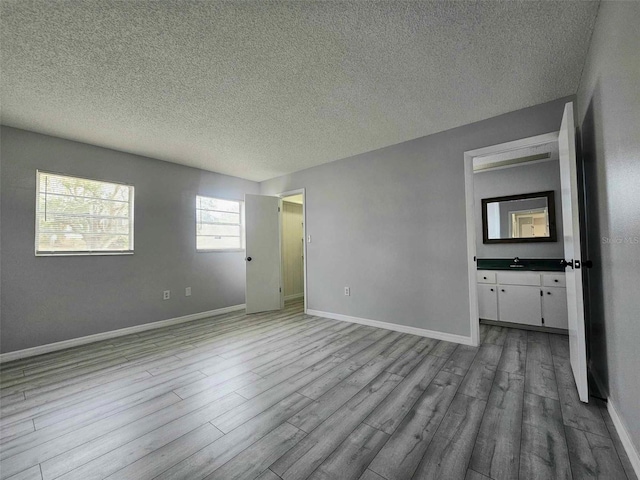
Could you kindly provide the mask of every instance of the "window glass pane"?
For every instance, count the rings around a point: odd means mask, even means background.
[[[200,223],[217,223],[236,224],[236,225],[240,223],[240,214],[236,213],[227,213],[204,210],[199,210],[199,219],[198,219]]]
[[[198,207],[196,208],[207,210],[213,210],[218,211],[240,213],[240,202],[236,201],[232,201],[213,198],[208,197],[204,197],[198,196]]]
[[[38,171],[38,184],[36,246],[36,252],[46,253],[67,252],[85,253],[96,252],[127,252],[133,250],[133,230],[132,211],[133,187],[124,185],[46,173]]]
[[[240,237],[217,237],[197,236],[197,250],[214,250],[218,249],[222,250],[227,249],[242,249]]]
[[[50,193],[62,195],[70,195],[76,197],[84,197],[110,200],[129,201],[129,192],[130,186],[86,179],[45,173],[41,172],[40,193]]]
[[[60,213],[105,216],[128,217],[130,207],[129,202],[123,202],[92,198],[64,196],[58,194],[44,193],[39,194],[39,214],[46,214]]]
[[[210,250],[243,249],[242,202],[197,196],[196,201],[196,250]]]
[[[206,224],[202,224],[198,226],[198,235],[230,236],[240,237],[241,234],[239,225],[224,225]]]

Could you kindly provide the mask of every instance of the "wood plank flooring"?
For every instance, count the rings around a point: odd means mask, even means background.
[[[0,479],[54,480],[233,479],[287,480],[326,479],[401,480],[408,479],[580,479],[635,480],[603,405],[579,403],[570,369],[566,336],[481,325],[482,346],[472,347],[305,315],[298,300],[279,312],[249,315],[238,312],[123,337],[0,365]]]

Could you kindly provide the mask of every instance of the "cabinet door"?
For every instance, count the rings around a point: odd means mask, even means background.
[[[568,329],[568,316],[566,290],[563,288],[546,288],[543,290],[542,305],[542,314],[545,326],[564,329]]]
[[[486,285],[480,284],[478,287],[478,298],[479,316],[481,319],[492,320],[498,320],[497,290],[496,285]]]
[[[500,285],[498,294],[499,306],[499,320],[509,322],[531,325],[541,326],[542,311],[541,306],[540,291],[540,287],[505,285]]]

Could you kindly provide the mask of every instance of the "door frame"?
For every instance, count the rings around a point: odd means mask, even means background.
[[[303,277],[304,313],[307,314],[308,302],[307,275],[307,246],[308,242],[307,231],[306,208],[307,207],[306,192],[305,188],[298,189],[282,192],[276,195],[278,197],[282,200],[285,197],[302,194],[303,202],[302,206],[303,224]],[[282,255],[282,223],[280,220],[280,255]],[[284,304],[284,287],[281,293],[281,303]]]
[[[474,181],[473,162],[474,158],[502,153],[523,148],[546,144],[558,141],[559,131],[555,131],[544,134],[525,138],[500,144],[484,147],[464,152],[465,195],[466,213],[467,253],[470,313],[470,329],[472,345],[478,346],[480,342],[478,304],[476,252],[476,223],[474,189]]]

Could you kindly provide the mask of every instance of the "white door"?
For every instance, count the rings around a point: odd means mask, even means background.
[[[570,348],[570,360],[579,395],[581,401],[588,402],[587,364],[583,290],[582,283],[582,269],[580,234],[577,165],[576,160],[573,104],[570,102],[565,105],[559,136],[559,156],[561,183],[562,217],[564,234],[564,249],[565,259],[569,263],[566,267],[566,290],[568,314],[568,325]]]
[[[277,197],[246,194],[245,200],[246,256],[246,313],[253,313],[281,309],[281,270],[280,247],[280,199]]]

